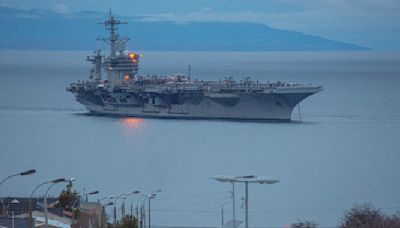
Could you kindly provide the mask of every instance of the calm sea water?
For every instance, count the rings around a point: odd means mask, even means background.
[[[69,83],[86,77],[90,66],[83,60],[90,52],[31,52],[1,51],[0,56],[0,178],[33,167],[39,171],[35,176],[13,178],[0,187],[0,196],[27,196],[39,182],[60,177],[76,177],[74,187],[81,192],[99,190],[100,196],[117,195],[135,190],[149,191],[163,189],[152,202],[152,225],[220,226],[219,203],[225,203],[225,218],[231,220],[230,185],[208,179],[216,174],[237,175],[254,175],[281,179],[280,183],[272,185],[250,185],[250,227],[283,227],[299,220],[313,220],[322,226],[335,226],[346,210],[356,203],[370,202],[387,213],[394,213],[400,206],[398,198],[400,165],[399,141],[400,137],[400,53],[351,52],[313,53],[274,52],[270,53],[172,53],[143,53],[141,74],[156,74],[185,73],[187,64],[191,64],[193,77],[201,79],[215,79],[231,76],[239,79],[249,76],[256,80],[310,83],[324,85],[324,91],[301,102],[302,123],[259,123],[212,121],[166,120],[85,116],[86,110],[64,89]],[[243,219],[242,201],[244,185],[236,186],[237,218]],[[56,196],[63,186],[58,184],[50,193]],[[136,198],[129,198],[126,203],[136,205]],[[297,110],[291,115],[295,120],[299,118]],[[39,189],[37,193],[42,194],[46,189]]]

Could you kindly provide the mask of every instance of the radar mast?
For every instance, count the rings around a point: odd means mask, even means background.
[[[110,30],[110,36],[107,38],[98,38],[101,40],[105,41],[105,42],[110,44],[110,58],[114,59],[115,57],[116,59],[116,41],[120,41],[122,39],[119,39],[118,35],[116,32],[117,29],[118,31],[117,25],[122,24],[127,24],[127,22],[126,21],[116,20],[112,14],[110,9],[109,13],[109,17],[103,22],[98,23],[100,24],[104,24],[106,28],[106,30]]]

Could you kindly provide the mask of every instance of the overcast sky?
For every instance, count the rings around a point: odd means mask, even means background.
[[[63,13],[67,13],[85,10],[106,11],[110,8],[117,14],[131,16],[147,16],[145,20],[170,20],[179,22],[198,21],[246,21],[262,23],[277,28],[294,30],[314,35],[318,35],[335,40],[348,42],[371,48],[375,50],[400,50],[400,0],[269,0],[144,0],[140,1],[134,0],[27,0],[0,0],[0,4],[19,8],[37,8],[48,9]]]

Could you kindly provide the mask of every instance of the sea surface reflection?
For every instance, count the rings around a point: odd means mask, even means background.
[[[123,125],[125,127],[129,129],[137,129],[141,127],[144,123],[144,120],[142,118],[132,117],[121,117],[120,121]]]

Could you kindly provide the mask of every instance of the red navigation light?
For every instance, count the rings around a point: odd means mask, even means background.
[[[132,60],[133,59],[135,58],[135,54],[134,53],[130,53],[129,56]]]

